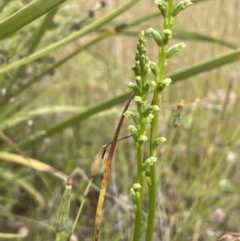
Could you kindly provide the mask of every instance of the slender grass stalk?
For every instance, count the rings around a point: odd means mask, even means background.
[[[68,240],[70,240],[72,235],[74,232],[77,225],[77,223],[81,214],[81,212],[85,203],[87,196],[93,180],[93,179],[92,177],[89,181],[87,186],[84,192],[83,197],[81,201],[81,204],[79,208],[75,219],[72,227],[71,232],[68,238]]]

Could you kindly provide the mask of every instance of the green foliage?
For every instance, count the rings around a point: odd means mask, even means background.
[[[58,188],[75,167],[79,166],[81,171],[73,177],[72,203],[68,222],[63,221],[66,228],[59,238],[63,240],[67,239],[78,211],[79,203],[85,203],[75,230],[76,235],[82,240],[93,235],[80,228],[84,226],[93,227],[93,223],[99,186],[99,174],[90,189],[89,197],[83,195],[88,180],[90,163],[100,146],[111,140],[113,129],[121,111],[118,105],[126,101],[130,94],[126,90],[126,83],[133,77],[129,67],[133,64],[134,47],[138,33],[152,25],[152,41],[147,34],[149,58],[153,59],[158,58],[154,49],[162,46],[168,41],[160,34],[165,27],[158,24],[162,21],[151,2],[134,0],[111,10],[108,5],[106,10],[81,1],[68,0],[36,1],[0,1],[0,161],[1,180],[0,240],[55,240],[54,221],[63,191]],[[161,137],[154,139],[153,146],[159,149],[156,154],[162,161],[157,161],[143,152],[146,163],[144,167],[147,183],[151,183],[150,168],[156,163],[156,178],[157,196],[155,213],[160,223],[153,228],[158,239],[167,240],[217,240],[226,230],[237,232],[239,227],[239,165],[236,161],[239,151],[239,116],[239,89],[235,82],[239,75],[238,61],[240,56],[239,47],[239,30],[235,24],[240,20],[234,9],[234,2],[220,5],[217,1],[194,1],[190,11],[186,10],[186,15],[180,12],[179,20],[172,30],[172,38],[170,43],[176,44],[176,39],[186,42],[187,46],[182,53],[176,54],[169,61],[169,67],[162,88],[172,80],[171,86],[165,92],[159,118],[158,136],[164,135],[168,141],[159,147],[166,139]],[[106,210],[103,218],[100,239],[105,240],[130,240],[133,232],[132,220],[129,220],[129,209],[133,208],[130,198],[130,192],[133,180],[138,180],[135,173],[137,156],[133,152],[135,143],[131,140],[125,140],[117,147],[116,162],[112,170],[112,187],[107,195]],[[153,109],[149,109],[150,102],[139,117],[132,108],[126,114],[134,120],[135,124],[152,113]],[[146,139],[143,132],[140,137],[137,126],[131,125],[129,129],[136,143]],[[134,198],[147,188],[142,184],[140,189],[133,188],[131,193],[135,207],[140,203]],[[184,108],[175,110],[171,113],[170,109],[182,98],[187,102]],[[154,76],[159,76],[160,67],[148,60],[148,64]],[[133,82],[127,86],[139,97],[142,90]],[[141,229],[146,231],[147,221],[146,212],[142,211]],[[156,82],[149,80],[146,88],[152,91],[156,88]],[[94,16],[90,17],[86,8],[96,9]],[[142,100],[137,98],[138,110],[142,109]],[[169,58],[179,48],[169,49]],[[208,19],[204,18],[207,8],[211,8]],[[143,196],[143,211],[148,202]],[[120,219],[123,224],[118,233],[118,226]],[[79,23],[76,19],[84,20],[78,30]],[[219,220],[219,215],[223,215],[223,221]],[[126,124],[133,124],[130,119]],[[175,16],[179,9],[175,9]]]

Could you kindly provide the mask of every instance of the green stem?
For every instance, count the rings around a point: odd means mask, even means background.
[[[139,191],[139,197],[137,200],[136,206],[137,206],[135,213],[135,223],[134,228],[133,241],[139,241],[140,239],[141,224],[142,216],[142,207],[143,189],[143,178],[142,169],[143,159],[144,147],[144,143],[140,142],[142,143],[137,143],[137,166],[138,164],[137,171],[137,181],[142,187]],[[140,127],[140,135],[144,134],[144,118],[140,113],[140,121],[139,119]]]
[[[150,168],[150,175],[151,181],[149,185],[149,202],[148,219],[146,237],[146,241],[151,241],[154,227],[154,223],[156,204],[156,172],[155,163],[153,163],[153,164]],[[156,134],[158,121],[159,112],[156,112],[153,119],[151,124],[150,141],[150,156],[156,156],[156,151],[154,147],[153,148],[153,144],[156,138]],[[160,103],[161,98],[161,94],[155,91],[153,101],[153,105],[159,105]]]
[[[57,232],[56,235],[56,237],[55,241],[60,241],[61,239],[61,232]]]
[[[92,177],[89,181],[89,182],[84,192],[83,198],[82,199],[81,204],[78,210],[78,212],[73,225],[72,228],[71,233],[69,237],[69,241],[71,236],[74,233],[75,229],[81,213],[83,207],[85,202],[90,188],[93,180],[93,179]]]
[[[151,180],[149,186],[149,202],[148,219],[146,237],[146,241],[151,241],[153,233],[154,227],[155,214],[156,206],[156,170],[155,163],[153,163],[153,164],[150,168],[150,178]],[[159,76],[156,77],[156,82],[158,83],[163,81],[165,73],[166,67],[166,59],[167,45],[163,45],[159,50]],[[154,146],[154,142],[156,138],[157,132],[158,122],[159,112],[155,112],[154,118],[153,119],[151,123],[150,138],[150,144],[149,148],[150,152],[150,156],[156,156],[156,151]],[[156,105],[159,106],[161,101],[161,94],[162,94],[157,88],[154,92],[153,100],[152,105]]]

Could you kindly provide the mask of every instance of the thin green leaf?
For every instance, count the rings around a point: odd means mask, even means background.
[[[0,40],[6,37],[27,25],[28,24],[45,14],[66,0],[53,0],[49,1],[43,0],[35,0],[26,6],[7,18],[0,22]]]
[[[221,55],[219,55],[208,60],[183,68],[173,72],[174,73],[170,73],[168,77],[172,79],[173,82],[177,82],[181,80],[186,79],[197,74],[208,71],[227,64],[237,61],[240,59],[240,48],[237,49]]]
[[[44,163],[31,158],[26,158],[20,155],[0,151],[0,160],[9,161],[7,162],[12,162],[27,166],[27,167],[35,169],[42,172],[46,172],[51,174],[63,180],[67,179],[66,178],[66,175],[52,167]]]
[[[231,48],[236,49],[239,45],[238,43],[238,45],[232,42],[227,40],[221,39],[207,35],[201,34],[197,32],[188,31],[184,30],[180,30],[174,29],[174,37],[181,39],[191,40],[202,41],[215,43]]]
[[[21,122],[26,121],[37,116],[47,115],[55,113],[65,112],[74,113],[78,113],[83,111],[83,108],[76,106],[52,106],[50,107],[44,107],[31,111],[25,112],[25,111],[17,113],[16,115],[10,118],[5,120],[0,123],[0,129],[4,130],[5,128],[9,128],[14,126],[20,123]]]

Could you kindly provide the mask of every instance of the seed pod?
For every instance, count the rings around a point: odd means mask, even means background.
[[[90,170],[91,177],[94,177],[100,170],[103,164],[104,158],[104,154],[106,150],[106,145],[103,145],[95,157],[92,163]]]

